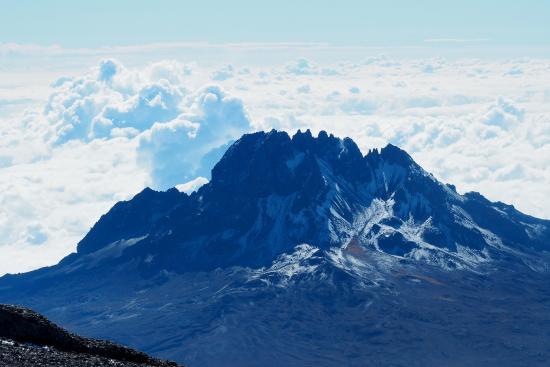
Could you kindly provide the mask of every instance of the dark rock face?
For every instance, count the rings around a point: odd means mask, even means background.
[[[79,242],[77,250],[79,254],[87,254],[92,253],[117,240],[123,238],[129,238],[142,236],[148,233],[152,228],[153,224],[179,205],[184,205],[188,198],[186,194],[180,192],[174,188],[165,192],[159,192],[146,188],[134,197],[131,201],[118,203],[110,210],[108,215],[102,216],[98,222],[83,239]]]
[[[493,203],[476,193],[460,195],[450,186],[441,183],[415,163],[407,153],[392,145],[370,152],[364,157],[352,139],[339,139],[322,131],[316,139],[310,132],[299,132],[292,137],[283,132],[272,131],[245,135],[231,146],[213,170],[211,182],[189,196],[172,189],[162,193],[146,189],[127,202],[118,203],[102,217],[78,245],[78,252],[64,260],[68,263],[105,249],[116,241],[139,239],[135,245],[125,246],[124,253],[116,262],[135,260],[141,274],[154,274],[162,269],[177,272],[204,271],[233,266],[267,266],[281,254],[291,250],[299,243],[310,243],[325,249],[344,245],[353,239],[372,249],[407,258],[420,258],[430,263],[450,264],[453,268],[472,267],[471,256],[465,257],[460,254],[473,251],[477,257],[499,257],[503,249],[531,253],[549,248],[550,222],[531,217],[501,203]],[[372,230],[373,226],[383,230],[378,233]]]
[[[28,309],[11,305],[0,305],[0,362],[2,366],[93,366],[138,366],[177,367],[178,365],[172,362],[161,361],[150,357],[144,353],[110,342],[85,338],[70,333],[51,322],[41,315]]]
[[[392,145],[363,155],[351,139],[339,139],[322,131],[316,138],[307,130],[291,137],[283,132],[272,131],[245,135],[231,146],[212,171],[212,180],[190,196],[172,189],[162,193],[146,189],[131,200],[117,204],[98,221],[78,246],[78,251],[52,267],[0,278],[0,302],[18,303],[35,308],[66,327],[84,334],[119,341],[156,355],[196,366],[338,366],[465,366],[547,366],[550,359],[548,326],[550,311],[550,221],[534,218],[502,203],[493,203],[477,193],[458,194],[452,185],[443,184],[421,168],[406,152]]]

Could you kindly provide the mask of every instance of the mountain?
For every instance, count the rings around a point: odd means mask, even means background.
[[[31,310],[11,305],[0,305],[0,364],[5,367],[31,367],[46,366],[50,367],[83,366],[156,367],[178,367],[176,363],[154,359],[143,353],[109,342],[84,338],[70,333],[51,322],[41,315]]]
[[[339,139],[322,131],[316,138],[308,131],[292,135],[275,131],[244,135],[230,147],[212,171],[212,180],[190,196],[173,189],[161,193],[147,188],[129,201],[118,203],[98,221],[77,246],[77,250],[55,266],[0,278],[0,302],[18,303],[39,310],[68,329],[87,335],[115,340],[164,358],[174,359],[191,366],[387,366],[488,366],[547,365],[549,360],[550,292],[549,276],[550,222],[523,214],[510,205],[487,200],[479,193],[458,194],[452,185],[443,184],[421,168],[406,152],[393,145],[363,155],[351,139]]]

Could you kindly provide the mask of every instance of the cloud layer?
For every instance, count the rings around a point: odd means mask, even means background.
[[[221,156],[228,144],[250,129],[251,125],[241,100],[228,96],[219,86],[206,86],[190,92],[186,87],[186,77],[191,73],[190,69],[176,62],[159,62],[140,70],[130,70],[115,60],[107,59],[102,61],[87,74],[76,78],[61,77],[53,85],[53,90],[39,119],[43,133],[43,143],[54,148],[75,141],[86,143],[99,139],[103,141],[118,138],[137,139],[137,164],[148,171],[150,175],[149,185],[156,189],[166,189],[193,179],[198,176],[209,177],[212,166]]]
[[[185,191],[192,191],[210,177],[210,170],[231,142],[252,128],[242,100],[231,96],[218,86],[190,87],[187,79],[193,71],[184,64],[168,61],[156,63],[140,69],[128,69],[115,60],[106,59],[79,77],[61,77],[52,83],[50,93],[40,110],[27,111],[13,119],[3,121],[0,130],[0,169],[4,179],[0,181],[0,253],[0,273],[26,270],[53,263],[69,253],[94,222],[117,201],[129,198],[146,186],[163,190],[178,185]]]
[[[392,142],[408,150],[417,161],[443,181],[455,184],[459,191],[480,191],[491,199],[505,201],[532,215],[550,218],[550,86],[550,60],[519,59],[490,61],[463,59],[396,60],[379,55],[362,61],[322,64],[306,59],[288,60],[273,66],[226,64],[206,66],[167,60],[131,68],[114,59],[104,59],[75,76],[29,79],[14,87],[16,81],[0,82],[0,95],[10,107],[0,111],[0,273],[24,270],[53,263],[72,250],[91,225],[115,202],[130,197],[146,185],[161,189],[176,186],[183,191],[192,191],[205,182],[213,165],[221,156],[229,143],[246,131],[276,128],[294,132],[297,128],[326,129],[338,135],[352,137],[364,151]]]

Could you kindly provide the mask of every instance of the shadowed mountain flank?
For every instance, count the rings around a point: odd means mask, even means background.
[[[315,138],[309,130],[292,136],[275,130],[244,135],[231,146],[212,170],[212,180],[190,195],[172,189],[165,191],[143,190],[131,200],[120,202],[98,220],[73,253],[54,266],[0,278],[0,302],[19,304],[36,309],[70,330],[84,335],[115,340],[157,356],[194,366],[366,366],[515,366],[519,365],[546,366],[550,356],[550,318],[550,222],[519,212],[513,206],[488,200],[479,193],[458,193],[453,185],[440,182],[416,163],[408,153],[392,144],[363,154],[352,140],[321,132]]]

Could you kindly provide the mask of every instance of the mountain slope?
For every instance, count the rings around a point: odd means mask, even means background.
[[[453,186],[440,183],[418,165],[405,151],[391,145],[363,156],[352,139],[339,139],[322,131],[316,138],[308,131],[290,136],[283,132],[272,131],[245,135],[231,146],[212,172],[212,180],[190,196],[174,189],[160,193],[147,188],[130,201],[118,203],[102,217],[78,245],[78,250],[55,266],[20,275],[9,275],[0,279],[0,302],[14,302],[34,307],[65,326],[86,335],[108,337],[158,355],[196,366],[315,365],[401,365],[513,365],[529,359],[531,365],[541,365],[550,355],[542,345],[550,341],[550,334],[538,326],[548,324],[549,298],[548,273],[550,238],[550,222],[525,215],[502,203],[492,203],[477,193],[458,194]]]

